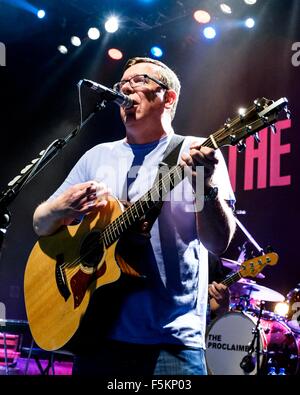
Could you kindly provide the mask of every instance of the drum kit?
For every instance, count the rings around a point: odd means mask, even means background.
[[[280,293],[243,277],[229,288],[230,296],[230,305],[229,312],[213,320],[207,329],[206,340],[206,357],[209,374],[224,375],[267,375],[271,366],[275,371],[284,370],[286,375],[300,375],[300,284],[289,292],[286,298]],[[241,263],[222,258],[223,265],[234,271],[239,270]],[[284,315],[279,315],[273,305],[281,302],[285,302],[287,313]],[[260,273],[259,278],[265,277]],[[267,310],[265,306],[272,306]]]

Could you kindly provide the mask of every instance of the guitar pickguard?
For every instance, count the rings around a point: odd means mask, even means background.
[[[90,274],[83,272],[80,268],[72,278],[70,282],[72,292],[74,299],[74,308],[78,307],[82,301],[88,288],[92,282],[93,281],[97,278],[103,276],[107,268],[105,260],[99,270]]]

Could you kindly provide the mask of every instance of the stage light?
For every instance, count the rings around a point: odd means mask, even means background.
[[[162,49],[161,48],[157,46],[153,46],[150,51],[153,56],[157,58],[158,58],[162,57],[163,53]]]
[[[39,19],[43,19],[45,17],[46,13],[44,10],[41,9],[37,11],[37,16]]]
[[[248,28],[253,28],[255,26],[255,22],[253,18],[247,18],[245,21],[245,26]]]
[[[119,26],[119,22],[117,17],[113,16],[112,15],[105,23],[105,28],[107,32],[112,33],[116,32],[118,30]]]
[[[119,50],[115,48],[111,48],[110,50],[109,48],[108,55],[114,60],[119,60],[123,58],[123,53]]]
[[[244,0],[244,1],[247,5],[251,5],[255,4],[257,0]]]
[[[196,10],[193,15],[195,20],[199,23],[204,24],[208,23],[211,19],[211,17],[209,13],[205,11],[201,10]]]
[[[94,27],[93,27],[88,30],[88,37],[92,40],[96,40],[100,37],[100,33],[99,29],[98,29]]]
[[[274,309],[274,313],[279,315],[283,317],[287,315],[289,310],[289,306],[288,304],[284,302],[281,302],[276,304]]]
[[[220,3],[220,8],[223,13],[227,14],[231,14],[232,12],[231,7],[228,5],[224,3],[222,3],[221,5]]]
[[[61,46],[57,46],[59,47],[57,48],[59,52],[63,54],[67,54],[68,52],[68,50],[66,46],[62,45],[59,45]]]
[[[215,38],[216,34],[216,30],[213,27],[209,26],[210,27],[206,27],[203,31],[203,35],[204,33],[205,38],[210,39],[211,39]]]
[[[247,110],[245,109],[247,108],[240,107],[238,110],[238,114],[243,117],[244,116],[245,116]]]
[[[72,45],[77,46],[75,47],[79,47],[81,45],[81,41],[79,37],[75,36],[72,36],[70,42],[71,40]]]

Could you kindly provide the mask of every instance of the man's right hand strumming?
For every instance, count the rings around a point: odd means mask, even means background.
[[[85,215],[95,211],[99,211],[101,207],[105,207],[107,203],[107,197],[111,192],[104,183],[100,183],[95,181],[88,181],[88,182],[77,184],[72,186],[63,193],[54,199],[44,202],[38,206],[34,213],[33,224],[35,232],[40,236],[44,236],[54,233],[61,225],[70,225],[75,220],[80,220]]]

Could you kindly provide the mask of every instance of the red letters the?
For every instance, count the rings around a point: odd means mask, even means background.
[[[291,127],[291,122],[290,118],[285,120],[279,121],[276,125],[277,133],[271,135],[270,160],[270,186],[282,186],[291,184],[291,176],[289,175],[284,176],[280,176],[280,156],[291,152],[291,148],[290,144],[281,145],[281,135],[282,131]]]

